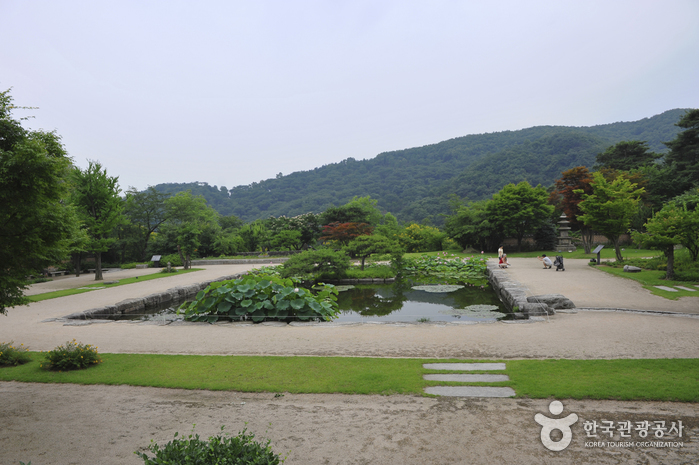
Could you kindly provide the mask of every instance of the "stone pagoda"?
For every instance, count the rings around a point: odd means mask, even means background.
[[[571,231],[570,223],[567,219],[567,217],[564,212],[560,217],[560,220],[558,221],[559,227],[559,232],[558,243],[556,249],[559,252],[565,251],[569,252],[576,251],[576,246],[572,243],[572,238],[568,236],[570,229]]]

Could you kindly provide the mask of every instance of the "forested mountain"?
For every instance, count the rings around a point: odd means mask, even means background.
[[[371,196],[382,210],[393,213],[400,221],[428,221],[438,225],[442,223],[442,214],[449,213],[448,200],[451,193],[470,200],[486,199],[507,184],[527,180],[530,184],[548,186],[565,170],[577,166],[593,167],[596,155],[617,142],[628,140],[647,141],[650,149],[660,153],[667,150],[663,142],[672,140],[680,129],[674,126],[687,110],[676,109],[634,122],[623,122],[587,127],[543,126],[520,130],[465,136],[426,146],[378,154],[375,158],[359,161],[351,158],[311,170],[232,188],[210,186],[206,183],[162,184],[155,186],[158,191],[173,193],[191,189],[193,194],[204,196],[210,205],[223,215],[235,215],[246,221],[282,215],[291,216],[308,212],[319,213],[333,205],[339,206],[358,196]]]

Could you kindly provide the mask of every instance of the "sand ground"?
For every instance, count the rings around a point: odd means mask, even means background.
[[[274,450],[287,456],[288,464],[609,463],[699,463],[699,405],[676,403],[563,400],[566,416],[570,411],[581,417],[573,428],[573,443],[561,453],[545,450],[539,438],[541,428],[533,419],[536,412],[549,416],[548,400],[429,398],[410,396],[286,395],[196,391],[110,386],[49,385],[0,382],[0,463],[65,464],[142,464],[132,451],[145,448],[152,439],[161,444],[197,425],[196,432],[204,436],[216,433],[222,424],[235,434],[248,421],[248,430],[271,439]],[[206,280],[248,269],[250,265],[212,266],[198,272],[40,302],[12,310],[0,320],[0,341],[15,340],[34,350],[48,350],[72,338],[99,346],[100,352],[151,353],[368,356],[507,359],[519,358],[699,358],[699,297],[671,301],[656,297],[631,281],[613,277],[587,266],[584,260],[566,260],[566,273],[541,269],[536,259],[514,259],[508,273],[527,286],[531,294],[563,293],[581,307],[628,308],[639,313],[582,311],[575,314],[558,314],[541,323],[457,325],[413,324],[368,324],[303,326],[179,325],[160,326],[125,322],[72,326],[45,320],[188,283]],[[581,423],[587,420],[684,422],[683,447],[652,447],[633,434],[633,447],[585,447],[592,442],[610,442],[603,437],[587,439]],[[33,286],[34,292],[92,282],[89,277],[66,278]],[[148,270],[128,270],[104,276],[109,280],[153,272]],[[677,312],[676,316],[656,316],[643,311]],[[620,441],[619,432],[611,440]]]

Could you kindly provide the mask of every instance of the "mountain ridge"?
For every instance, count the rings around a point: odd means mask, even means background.
[[[673,139],[679,131],[675,124],[688,109],[673,109],[654,116],[631,122],[619,122],[593,126],[537,126],[518,130],[460,136],[433,144],[381,153],[371,159],[357,160],[351,157],[339,162],[231,188],[210,186],[206,183],[165,183],[154,186],[161,192],[175,193],[186,190],[205,197],[211,206],[223,215],[235,215],[246,221],[275,216],[290,216],[310,212],[319,213],[333,205],[342,205],[355,196],[370,196],[377,201],[380,210],[392,212],[400,221],[427,222],[438,225],[443,222],[443,215],[449,213],[448,199],[451,193],[473,201],[488,198],[508,183],[526,180],[533,184],[551,185],[563,170],[582,165],[592,167],[596,154],[623,140],[645,140],[653,151],[664,153],[667,149],[662,143]]]

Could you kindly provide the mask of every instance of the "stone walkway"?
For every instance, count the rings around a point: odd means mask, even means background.
[[[425,388],[426,393],[440,396],[457,397],[515,397],[515,391],[509,387],[503,387],[483,386],[479,385],[473,386],[465,385],[463,386],[433,386]],[[466,374],[462,373],[458,374],[451,373],[449,374],[427,374],[422,376],[426,380],[440,381],[447,382],[498,382],[509,381],[509,376],[500,374]],[[506,369],[506,363],[433,363],[429,364],[423,364],[423,368],[434,370],[465,371],[497,371]]]
[[[696,289],[692,289],[684,286],[677,286],[679,285],[674,286],[674,288],[666,286],[658,285],[654,286],[654,287],[665,291],[674,292],[678,292],[677,288],[678,289],[688,291],[694,292],[698,291]],[[695,287],[699,287],[699,286],[695,286]]]

